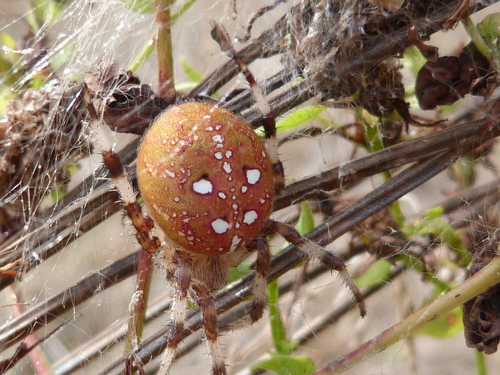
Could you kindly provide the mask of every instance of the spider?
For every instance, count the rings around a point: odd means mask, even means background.
[[[257,252],[253,291],[253,299],[248,321],[253,324],[263,316],[268,270],[271,258],[266,236],[279,234],[303,252],[306,257],[319,260],[341,275],[356,299],[362,316],[367,312],[360,292],[347,272],[345,263],[338,257],[303,237],[291,226],[269,219],[275,194],[284,188],[284,169],[278,157],[275,120],[271,108],[248,68],[237,54],[224,27],[212,21],[212,37],[219,43],[221,50],[236,62],[251,88],[254,98],[261,113],[265,136],[264,142],[244,120],[208,99],[182,100],[168,108],[154,120],[143,136],[138,153],[137,175],[140,193],[152,218],[146,216],[137,202],[133,188],[127,178],[125,169],[107,140],[109,129],[99,118],[86,89],[87,106],[102,154],[128,215],[137,231],[137,239],[146,252],[155,253],[161,248],[164,252],[161,262],[174,289],[172,309],[172,325],[158,374],[166,374],[176,354],[186,316],[188,298],[194,300],[202,310],[204,331],[214,375],[226,374],[226,367],[217,332],[217,316],[211,292],[218,290],[227,284],[229,268],[237,266],[252,253]],[[165,234],[165,244],[161,245],[158,238],[150,235],[155,222]]]

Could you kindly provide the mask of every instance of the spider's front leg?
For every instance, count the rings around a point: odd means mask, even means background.
[[[279,160],[278,151],[278,147],[276,133],[276,124],[274,114],[269,103],[248,67],[237,53],[225,28],[221,25],[212,20],[211,23],[212,29],[211,33],[212,37],[219,45],[222,51],[235,61],[251,88],[257,106],[262,115],[262,123],[266,136],[265,143],[273,169],[273,173],[275,185],[275,193],[279,193],[283,190],[285,183],[283,163]]]
[[[136,200],[136,194],[132,184],[128,179],[126,170],[118,156],[113,150],[111,139],[111,129],[99,117],[95,108],[92,102],[87,84],[83,84],[82,90],[86,101],[89,115],[91,119],[91,128],[95,136],[95,140],[102,155],[103,162],[107,167],[112,178],[126,212],[136,230],[136,237],[140,245],[147,253],[152,254],[156,252],[160,246],[160,241],[156,236],[152,236],[151,232],[154,227],[154,221],[144,214],[141,207]]]

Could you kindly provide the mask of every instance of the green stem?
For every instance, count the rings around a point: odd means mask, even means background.
[[[154,31],[152,35],[148,38],[148,42],[146,46],[142,50],[128,69],[134,72],[152,55],[155,48],[155,44],[154,42],[156,37],[157,31]],[[170,23],[171,27],[175,24],[178,19],[198,0],[190,0],[183,4],[179,11],[171,15],[170,19]]]
[[[498,71],[497,63],[494,58],[494,53],[493,55],[492,49],[481,36],[476,27],[469,16],[462,19],[462,23],[475,46],[479,51],[480,53],[484,55],[493,66],[496,71]]]
[[[485,356],[483,352],[478,352],[480,351],[475,350],[475,357],[476,371],[477,375],[487,375],[487,370],[485,360]]]
[[[277,280],[272,280],[268,285],[267,289],[270,320],[270,324],[273,343],[275,349],[278,354],[290,354],[287,351],[287,346],[288,340],[286,336],[286,333],[278,306],[279,296],[278,285]]]
[[[150,36],[146,45],[135,59],[131,65],[130,64],[129,70],[133,72],[136,72],[139,67],[151,56],[155,48],[155,43],[154,43],[156,32],[155,30],[153,34],[153,35]]]
[[[356,111],[356,115],[363,125],[364,129],[365,137],[370,152],[375,152],[384,149],[383,139],[383,135],[381,134],[379,126],[370,124],[368,120],[362,115],[364,114],[363,109],[357,107]],[[394,201],[391,205],[391,212],[394,219],[398,224],[401,229],[404,224],[404,216],[400,206],[399,201]],[[385,182],[386,182],[392,178],[392,175],[390,171],[385,171],[381,173]]]

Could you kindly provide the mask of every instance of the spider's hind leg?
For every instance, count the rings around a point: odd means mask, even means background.
[[[268,279],[268,275],[271,261],[271,256],[267,239],[265,235],[260,235],[247,245],[253,251],[257,251],[257,257],[255,265],[255,273],[253,287],[253,299],[250,312],[250,320],[248,323],[252,324],[258,321],[262,317],[265,305],[266,305]],[[243,325],[242,321],[241,325]]]
[[[218,327],[217,316],[213,297],[205,287],[200,283],[192,282],[190,290],[190,294],[201,310],[203,318],[202,322],[209,352],[212,359],[212,375],[226,375],[226,371],[224,357],[220,343],[218,339],[218,335],[217,331]]]
[[[317,259],[330,268],[338,272],[352,293],[356,300],[362,317],[366,316],[366,305],[360,291],[347,271],[346,265],[343,260],[332,253],[326,250],[321,246],[301,236],[297,230],[291,226],[286,224],[271,220],[268,220],[263,231],[266,235],[279,234],[287,241],[294,245],[308,257],[311,259]]]
[[[172,308],[172,325],[170,330],[166,348],[161,361],[161,366],[157,375],[166,375],[176,355],[178,346],[183,337],[184,325],[187,313],[187,298],[188,294],[200,308],[203,317],[202,322],[207,344],[212,361],[212,370],[214,375],[226,375],[224,357],[219,343],[217,330],[218,328],[217,315],[213,298],[205,286],[199,282],[193,281],[192,276],[193,262],[190,256],[184,252],[180,251],[176,251],[173,257],[172,263],[176,266],[175,272],[173,273],[174,297]]]
[[[174,296],[172,306],[172,325],[170,330],[166,348],[162,356],[160,369],[156,375],[166,375],[177,352],[178,345],[182,338],[187,311],[187,294],[191,283],[192,261],[188,254],[176,250],[174,255],[172,264],[176,266],[173,278],[174,290]]]

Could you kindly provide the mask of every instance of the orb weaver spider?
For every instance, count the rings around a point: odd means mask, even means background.
[[[253,290],[253,299],[249,318],[243,324],[257,322],[263,315],[268,272],[271,256],[266,236],[278,234],[298,248],[308,259],[317,259],[340,274],[357,301],[362,317],[367,311],[359,290],[349,275],[342,259],[300,235],[292,226],[270,219],[273,197],[284,188],[284,170],[277,151],[276,126],[273,112],[249,69],[237,54],[225,29],[212,21],[212,36],[219,44],[222,51],[235,61],[250,86],[260,112],[265,133],[265,142],[260,139],[249,124],[239,117],[207,99],[190,101],[180,100],[160,114],[145,132],[139,149],[137,170],[140,193],[152,217],[146,217],[136,199],[134,189],[128,180],[124,167],[106,139],[109,128],[100,119],[90,97],[88,89],[84,88],[88,109],[104,161],[109,170],[127,213],[137,232],[137,239],[145,251],[153,254],[163,248],[164,254],[160,262],[174,288],[171,329],[158,374],[165,375],[174,359],[184,326],[189,296],[202,310],[204,332],[215,375],[226,374],[226,367],[217,332],[217,314],[211,293],[227,285],[229,269],[237,266],[252,253],[257,253]],[[149,235],[155,222],[166,235],[165,245],[161,245],[159,238]]]

